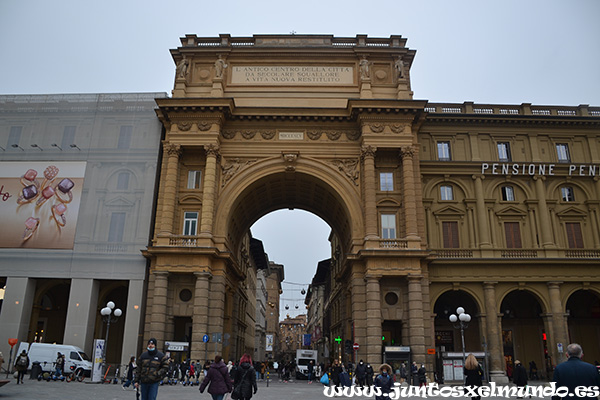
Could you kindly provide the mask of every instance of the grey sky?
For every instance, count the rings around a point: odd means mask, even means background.
[[[331,34],[341,37],[353,37],[357,34],[367,34],[371,37],[388,37],[395,33],[408,39],[407,46],[418,51],[411,70],[412,86],[416,98],[439,102],[463,102],[520,104],[525,103],[556,105],[600,104],[600,0],[527,0],[477,1],[419,0],[339,1],[307,0],[292,2],[269,0],[196,1],[106,0],[101,2],[48,0],[0,0],[0,94],[132,92],[172,92],[175,68],[168,50],[180,46],[179,38],[188,33],[211,37],[225,32],[237,37],[255,34]],[[286,266],[286,280],[299,283],[310,282],[318,261],[325,258],[320,248],[328,249],[326,241],[330,229],[322,223],[316,225],[299,212],[292,212],[296,219],[287,219],[287,212],[278,213],[275,221],[253,229],[254,234],[263,241],[271,259]],[[300,245],[298,240],[320,238],[315,244]],[[292,238],[289,232],[299,232],[299,238]]]

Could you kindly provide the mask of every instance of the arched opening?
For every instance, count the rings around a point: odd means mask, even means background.
[[[462,333],[464,336],[464,351],[465,355],[472,353],[476,355],[481,364],[485,366],[485,357],[481,354],[484,350],[483,342],[480,333],[481,325],[479,316],[480,310],[476,300],[467,292],[463,290],[450,290],[439,296],[434,305],[434,316],[436,359],[436,371],[439,377],[443,375],[445,381],[462,381],[462,356],[463,350],[462,343]],[[457,307],[462,307],[466,313],[472,317],[468,324],[464,324],[461,335],[460,324],[451,322],[450,316],[457,313]]]
[[[542,316],[543,310],[539,300],[530,292],[522,290],[514,290],[505,296],[501,304],[500,312],[502,313],[502,332],[503,352],[507,376],[511,379],[515,360],[519,360],[528,370],[536,369],[538,378],[545,379],[551,374],[551,360],[548,350],[548,343],[546,339],[546,328]]]
[[[105,281],[101,282],[100,293],[98,300],[98,306],[95,335],[94,338],[102,338],[106,340],[106,364],[118,364],[121,360],[122,347],[125,324],[127,303],[128,288],[124,282]],[[120,308],[124,313],[118,318],[112,318],[107,339],[107,324],[100,314],[100,310],[105,307],[109,301],[115,302],[115,309]]]
[[[50,343],[63,343],[64,337],[70,289],[70,280],[61,280],[39,279],[36,283],[36,292],[34,304],[32,310],[28,340],[29,342]]]
[[[582,347],[584,351],[584,357],[586,361],[597,365],[600,360],[600,296],[596,293],[590,290],[578,290],[569,296],[566,305],[567,319],[569,334],[569,343],[579,343]]]

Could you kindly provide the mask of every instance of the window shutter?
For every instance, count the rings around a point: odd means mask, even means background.
[[[506,244],[507,248],[522,248],[519,223],[517,222],[505,222],[505,228]]]
[[[568,241],[569,248],[584,248],[583,240],[580,223],[566,223],[566,229]]]
[[[453,221],[451,222],[442,222],[443,234],[444,248],[459,248],[458,223]]]

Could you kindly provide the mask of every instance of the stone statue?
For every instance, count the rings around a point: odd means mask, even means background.
[[[224,59],[223,61],[220,54],[215,62],[215,77],[220,79],[223,75],[224,69],[228,66],[225,62]]]
[[[365,55],[363,57],[359,64],[360,69],[361,79],[369,79],[370,77],[370,73],[369,66],[370,68],[370,63],[367,59]]]
[[[397,77],[400,78],[405,78],[404,62],[401,56],[398,56],[397,60],[396,60],[394,65],[397,72]]]
[[[189,63],[189,60],[185,58],[185,55],[177,64],[176,70],[177,72],[177,76],[180,78],[184,78],[186,77]]]

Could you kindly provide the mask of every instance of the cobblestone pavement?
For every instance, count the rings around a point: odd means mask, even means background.
[[[23,385],[16,385],[16,381],[12,379],[9,384],[0,387],[0,400],[10,399],[21,400],[136,400],[135,390],[130,389],[124,391],[120,384],[96,384],[88,382],[49,382],[26,379]],[[287,399],[310,400],[320,400],[329,399],[323,393],[324,386],[316,382],[310,385],[305,381],[298,381],[286,383],[270,380],[268,388],[266,382],[262,381],[258,383],[258,392],[252,400],[278,400]],[[212,400],[211,396],[206,392],[202,394],[198,391],[198,386],[186,387],[180,385],[168,386],[159,387],[158,400],[172,399],[183,400]],[[354,396],[353,398],[368,400],[374,397]],[[436,396],[428,399],[449,399],[448,397]],[[489,397],[490,400],[506,399],[506,397]],[[542,381],[533,383],[543,386]],[[411,397],[416,400],[421,397]],[[543,399],[549,400],[549,396]],[[470,399],[463,397],[459,397],[463,399]],[[1,380],[5,376],[0,376]]]

